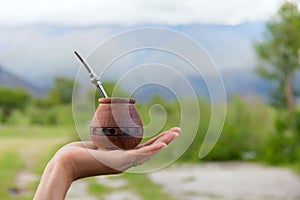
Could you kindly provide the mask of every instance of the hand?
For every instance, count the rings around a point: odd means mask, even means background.
[[[127,151],[121,150],[116,150],[110,151],[98,148],[91,142],[76,142],[68,144],[58,151],[54,158],[60,162],[60,165],[64,167],[66,171],[71,172],[72,180],[74,180],[90,176],[102,175],[111,174],[115,174],[123,172],[137,163],[140,164],[144,163],[155,155],[161,150],[167,147],[168,144],[177,137],[180,130],[179,128],[173,128],[169,130],[162,133],[143,144],[139,145],[136,149]]]
[[[111,151],[100,149],[91,142],[75,142],[68,144],[60,149],[50,161],[45,169],[36,193],[34,199],[64,199],[67,191],[73,181],[82,178],[92,176],[112,174],[117,174],[127,170],[129,168],[139,164],[142,164],[153,157],[162,150],[167,147],[168,144],[178,137],[178,133],[180,132],[180,128],[172,128],[169,130],[165,131],[143,144],[139,145],[136,149],[124,151],[125,150],[115,150]]]

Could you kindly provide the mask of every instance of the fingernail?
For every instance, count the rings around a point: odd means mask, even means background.
[[[180,127],[174,127],[179,130],[177,131],[180,132],[182,131]]]
[[[179,136],[179,134],[175,132],[174,137],[174,139],[177,139]]]
[[[161,145],[159,149],[161,150],[167,148],[167,144],[163,143],[161,143]]]

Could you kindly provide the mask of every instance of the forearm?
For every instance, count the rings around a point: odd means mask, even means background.
[[[72,178],[64,168],[58,163],[54,160],[51,160],[46,167],[42,176],[34,198],[34,200],[51,200],[53,199],[58,200],[62,200],[64,199],[69,188],[72,182]]]

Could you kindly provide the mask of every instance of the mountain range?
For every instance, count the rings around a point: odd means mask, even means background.
[[[100,43],[104,42],[108,38],[125,31],[137,29],[144,27],[160,27],[179,32],[189,37],[200,45],[209,55],[218,68],[224,81],[226,91],[229,98],[236,93],[244,95],[250,93],[266,96],[270,87],[270,83],[259,78],[254,72],[256,61],[254,49],[254,43],[260,40],[265,28],[263,21],[262,22],[246,23],[233,26],[223,25],[196,24],[171,26],[142,24],[142,25],[128,27],[119,25],[102,25],[87,27],[64,27],[55,25],[39,24],[21,27],[0,27],[0,63],[2,63],[0,70],[0,85],[8,85],[12,87],[24,86],[34,94],[37,95],[44,94],[47,89],[51,87],[55,76],[66,76],[74,78],[80,66],[77,59],[73,56],[73,50],[78,50],[86,55]],[[132,55],[128,55],[128,59],[119,59],[123,61],[116,64],[117,71],[111,71],[110,74],[116,75],[120,68],[126,65],[130,70],[130,66],[136,66],[144,63],[161,61],[162,58],[151,52],[146,51]],[[193,87],[200,95],[207,90],[200,77],[191,77],[187,78]],[[158,88],[147,88],[147,92],[139,95],[144,99],[148,99],[152,94],[161,93]],[[114,44],[113,48],[132,42],[142,42],[143,38],[136,37],[133,41],[123,41],[119,44]],[[174,60],[168,60],[171,66],[178,63],[176,59]],[[169,42],[157,37],[158,43]],[[165,74],[159,74],[155,75],[162,79],[167,75]],[[106,52],[102,52],[104,56],[112,50],[108,48]],[[174,45],[174,41],[170,40],[170,45]],[[190,52],[191,57],[195,52]],[[145,37],[151,37],[151,35],[145,35]]]
[[[228,99],[235,95],[245,96],[250,95],[256,95],[266,100],[268,99],[268,94],[272,84],[268,81],[260,78],[250,70],[240,70],[242,71],[233,70],[222,74],[222,78],[223,80],[227,98]],[[0,66],[0,86],[5,86],[13,88],[24,88],[28,90],[32,95],[37,96],[45,96],[47,92],[48,88],[43,88],[33,84],[23,79],[12,73],[7,71]],[[143,88],[142,92],[136,93],[134,98],[144,101],[150,100],[153,95],[158,95],[162,96],[167,99],[171,99],[175,98],[173,94],[164,88],[153,86],[155,87],[151,87]],[[201,77],[196,77],[190,76],[188,80],[196,94],[200,97],[209,100],[210,97],[208,91],[207,86]],[[217,93],[219,91],[214,91]]]

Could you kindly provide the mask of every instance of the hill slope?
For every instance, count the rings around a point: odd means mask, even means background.
[[[44,96],[46,92],[42,89],[26,81],[10,72],[7,71],[3,69],[1,65],[0,66],[0,86],[5,86],[13,88],[17,88],[19,87],[27,89],[32,95],[39,96]]]

